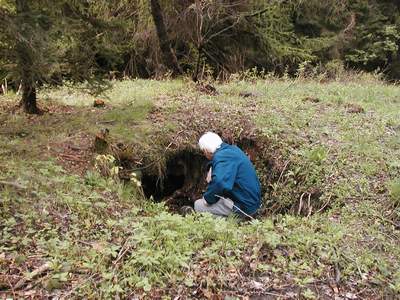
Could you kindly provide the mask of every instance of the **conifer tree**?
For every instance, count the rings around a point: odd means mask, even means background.
[[[21,105],[26,113],[37,114],[41,112],[37,105],[37,89],[44,85],[57,85],[62,83],[65,78],[71,81],[86,81],[92,84],[92,89],[100,87],[103,82],[96,74],[97,68],[96,56],[101,43],[93,43],[94,37],[99,34],[94,28],[105,22],[96,23],[96,19],[91,17],[89,2],[84,1],[77,3],[63,0],[53,1],[15,0],[11,1],[3,0],[0,4],[0,35],[2,42],[0,46],[0,63],[1,77],[6,78],[14,82],[16,86],[21,86]]]

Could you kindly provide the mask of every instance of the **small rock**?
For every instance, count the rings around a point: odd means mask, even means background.
[[[251,283],[252,287],[253,288],[257,290],[260,290],[264,288],[264,284],[253,280]]]
[[[104,100],[99,99],[95,99],[93,105],[93,107],[98,107],[96,108],[105,107],[105,103]]]

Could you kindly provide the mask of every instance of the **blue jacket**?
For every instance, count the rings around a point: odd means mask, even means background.
[[[217,195],[229,198],[234,201],[235,205],[248,214],[253,214],[260,207],[261,201],[261,193],[260,184],[254,167],[245,153],[236,146],[234,146],[224,143],[214,153],[211,163],[212,167],[212,177],[207,189],[203,196],[208,204],[214,204],[220,199],[214,195]]]

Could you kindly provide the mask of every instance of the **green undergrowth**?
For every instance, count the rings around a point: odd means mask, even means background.
[[[133,185],[118,184],[95,173],[88,173],[84,179],[69,174],[51,162],[14,162],[6,167],[3,174],[18,179],[18,183],[29,188],[18,192],[8,187],[2,190],[1,226],[2,230],[1,251],[3,255],[0,265],[4,275],[10,272],[9,268],[18,269],[21,275],[29,278],[30,272],[46,262],[51,266],[48,272],[30,283],[30,289],[49,295],[64,293],[71,296],[83,296],[107,298],[134,290],[137,295],[151,297],[153,290],[182,285],[189,291],[196,286],[213,293],[230,292],[240,294],[235,285],[257,278],[273,280],[276,288],[288,281],[303,293],[316,281],[331,280],[335,267],[340,268],[340,279],[344,284],[351,278],[367,289],[372,284],[387,288],[380,290],[380,296],[389,295],[398,289],[396,257],[400,255],[397,242],[388,238],[392,233],[383,220],[377,220],[371,213],[377,213],[376,208],[366,204],[352,215],[346,210],[314,215],[308,219],[292,216],[279,216],[273,219],[257,220],[243,225],[234,219],[216,219],[208,215],[193,215],[186,217],[167,213],[163,205],[144,201]],[[2,289],[7,289],[7,282],[2,282]],[[335,220],[340,212],[342,221]]]
[[[69,89],[43,92],[52,104],[72,105],[71,113],[58,112],[30,118],[22,114],[2,112],[0,134],[0,297],[22,298],[32,296],[43,297],[90,298],[173,298],[177,295],[185,295],[189,298],[210,298],[216,295],[239,297],[274,294],[282,298],[352,297],[371,298],[396,297],[400,292],[399,206],[400,148],[399,140],[400,116],[400,88],[377,82],[320,83],[304,80],[286,81],[270,80],[236,81],[215,85],[220,95],[213,96],[200,93],[193,85],[184,81],[137,81],[115,83],[113,89],[103,96],[107,104],[102,110],[90,107],[94,98]],[[234,218],[214,218],[209,215],[192,215],[185,217],[170,213],[162,203],[154,203],[144,198],[138,180],[123,183],[117,179],[102,176],[93,167],[81,177],[62,167],[49,152],[60,143],[68,143],[81,134],[92,136],[102,128],[109,128],[112,141],[138,145],[129,154],[139,160],[147,153],[156,156],[175,147],[171,142],[196,146],[196,131],[188,126],[224,128],[236,138],[247,132],[239,124],[229,123],[242,114],[256,125],[266,157],[276,164],[273,177],[268,163],[257,161],[256,166],[264,188],[263,213],[256,221],[240,222]],[[201,115],[204,109],[220,115],[230,114],[232,120],[222,119],[218,122],[206,123],[211,114]],[[361,106],[362,112],[351,112],[354,105]],[[242,91],[254,93],[251,97],[239,96]],[[42,265],[48,265],[44,272],[34,274]],[[187,134],[181,132],[186,125]]]

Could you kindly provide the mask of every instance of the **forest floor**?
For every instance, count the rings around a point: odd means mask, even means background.
[[[93,107],[94,98],[77,87],[41,90],[38,103],[45,112],[42,116],[29,116],[16,109],[17,95],[0,96],[0,298],[42,298],[190,299],[396,299],[400,294],[400,88],[369,78],[320,83],[312,80],[238,79],[225,83],[197,86],[186,80],[141,80],[112,82],[112,88],[99,97],[105,103],[105,107]],[[255,221],[240,222],[234,218],[214,218],[206,213],[183,216],[176,213],[180,205],[192,202],[204,188],[204,161],[197,148],[198,137],[207,130],[217,131],[226,141],[243,147],[255,164],[263,189],[263,206]]]

